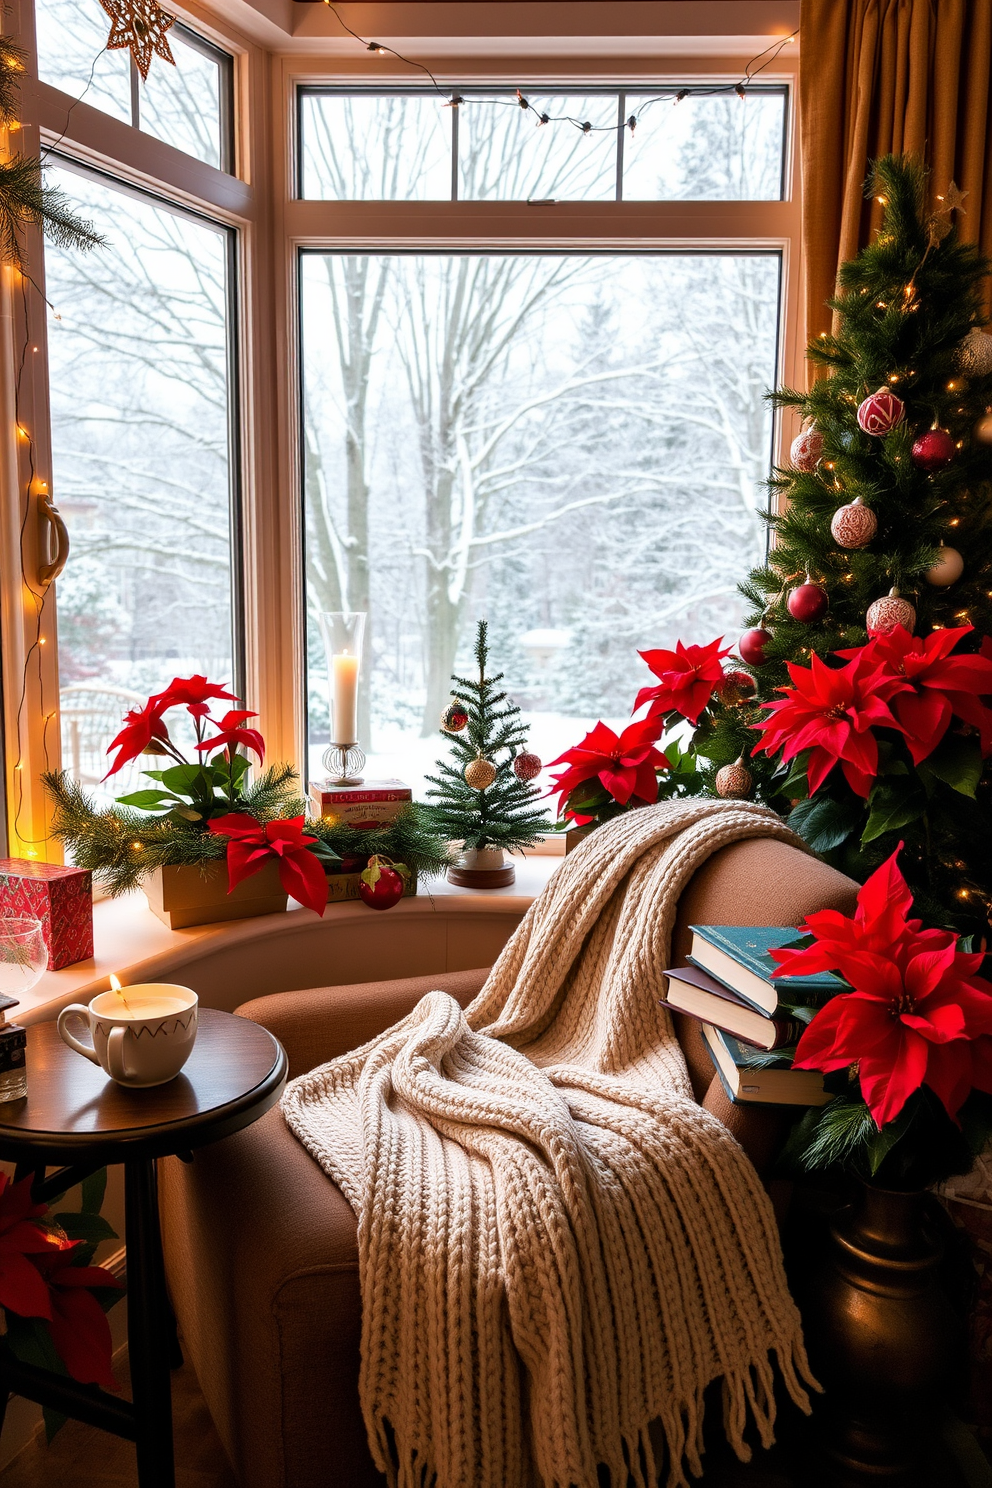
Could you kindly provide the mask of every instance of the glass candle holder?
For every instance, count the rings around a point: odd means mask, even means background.
[[[359,681],[366,616],[366,612],[323,612],[320,616],[320,624],[327,660],[331,719],[330,746],[324,756],[324,765],[335,784],[361,783],[365,758],[358,746],[357,710]]]

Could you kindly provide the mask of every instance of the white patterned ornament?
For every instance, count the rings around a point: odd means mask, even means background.
[[[955,358],[956,365],[964,373],[971,376],[983,377],[992,374],[992,336],[975,326],[959,345]]]
[[[846,549],[860,549],[867,545],[877,533],[878,523],[875,514],[861,502],[861,498],[857,497],[854,501],[837,509],[831,522],[831,535],[840,547]]]
[[[870,605],[866,615],[866,626],[869,636],[887,635],[900,626],[912,635],[916,622],[916,610],[910,602],[900,596],[897,588],[893,587],[887,596],[879,598]]]
[[[928,583],[936,587],[948,587],[959,579],[963,570],[963,558],[959,551],[941,543],[938,559],[924,574]]]
[[[752,774],[744,764],[742,755],[734,762],[721,767],[715,778],[715,787],[718,795],[725,799],[744,799],[749,796],[753,783]]]
[[[790,463],[795,470],[804,473],[812,473],[816,468],[822,456],[824,440],[821,432],[815,428],[808,428],[800,433],[792,442],[790,449]]]

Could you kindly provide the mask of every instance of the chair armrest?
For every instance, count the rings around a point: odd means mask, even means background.
[[[407,1015],[425,994],[435,989],[449,992],[464,1008],[475,997],[489,973],[489,967],[470,970],[438,973],[411,978],[283,992],[254,999],[236,1008],[239,1015],[263,1025],[280,1040],[287,1053],[292,1078],[362,1045]]]

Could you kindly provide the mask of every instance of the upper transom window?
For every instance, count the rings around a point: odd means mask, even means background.
[[[144,83],[128,50],[105,51],[109,19],[98,0],[36,0],[36,30],[39,79],[220,170],[233,171],[232,57],[178,22],[166,33],[176,66],[156,56]]]
[[[642,200],[780,200],[783,194],[788,90],[777,86],[749,87],[745,98],[737,97],[731,84],[698,85],[573,90],[536,87],[523,98],[515,89],[351,88],[310,86],[299,89],[299,193],[303,198],[350,200]]]

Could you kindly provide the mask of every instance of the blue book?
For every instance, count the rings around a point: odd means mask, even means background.
[[[769,1067],[754,1062],[754,1051],[743,1048],[740,1042],[724,1031],[704,1023],[702,1032],[708,1051],[728,1097],[735,1104],[822,1106],[833,1097],[824,1089],[822,1073],[816,1071],[797,1070],[788,1065]]]
[[[800,934],[795,927],[755,926],[708,926],[692,925],[693,939],[689,961],[706,971],[767,1017],[773,1017],[780,1001],[793,1001],[815,1005],[846,989],[846,984],[831,972],[771,979],[777,965],[768,952],[796,941]]]

